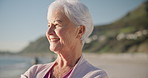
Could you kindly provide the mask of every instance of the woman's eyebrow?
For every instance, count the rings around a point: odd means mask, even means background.
[[[62,20],[58,19],[58,20],[53,21],[54,24],[56,22],[61,23],[62,23]],[[49,22],[48,20],[48,25],[49,25],[53,22]]]
[[[58,19],[56,20],[55,21],[55,22],[62,23],[62,20]]]

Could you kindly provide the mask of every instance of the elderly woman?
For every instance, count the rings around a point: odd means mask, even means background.
[[[48,11],[48,17],[47,15],[48,23],[48,29],[46,35],[47,38],[50,44],[50,50],[57,54],[57,58],[54,62],[47,64],[41,64],[32,66],[32,67],[22,75],[21,74],[21,78],[108,78],[106,72],[98,68],[95,67],[87,62],[82,55],[82,49],[85,41],[92,32],[93,28],[92,21],[90,14],[87,7],[83,4],[76,0],[75,1],[73,0],[56,0],[49,6]]]

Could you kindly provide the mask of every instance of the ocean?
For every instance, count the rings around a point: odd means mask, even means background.
[[[24,56],[12,55],[0,55],[0,78],[20,78],[20,75],[24,73],[26,71],[27,71],[28,68],[32,66],[34,61],[35,61],[35,57],[28,57]],[[50,58],[44,57],[45,58],[38,57],[38,58],[39,63],[43,64],[41,63],[47,63],[51,62]]]

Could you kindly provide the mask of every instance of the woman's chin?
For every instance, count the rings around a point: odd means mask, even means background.
[[[61,49],[62,48],[58,46],[54,46],[50,45],[50,50],[56,53],[60,51]]]

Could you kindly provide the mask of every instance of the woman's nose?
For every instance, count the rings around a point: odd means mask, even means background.
[[[53,35],[54,33],[54,28],[55,30],[54,26],[50,26],[49,28],[48,26],[47,34],[49,35]]]

